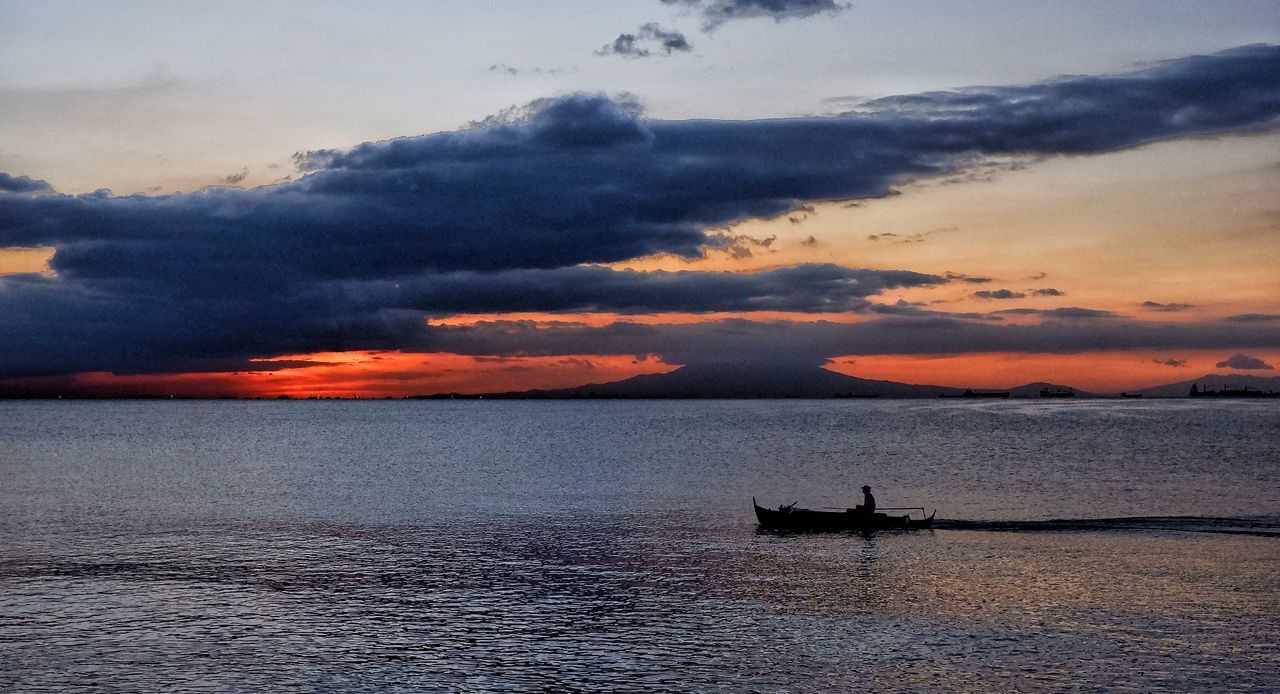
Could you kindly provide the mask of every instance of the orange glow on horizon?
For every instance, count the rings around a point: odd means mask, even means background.
[[[262,361],[263,371],[126,375],[97,372],[48,377],[0,379],[0,393],[7,395],[109,397],[296,397],[382,398],[449,393],[470,394],[563,388],[616,381],[637,375],[666,372],[678,367],[655,358],[643,360],[617,355],[580,355],[549,357],[476,357],[443,353],[430,354],[365,351],[284,356]],[[1211,373],[1275,376],[1276,370],[1233,371],[1215,366],[1229,351],[1153,351],[1067,354],[1001,353],[909,356],[891,355],[835,357],[825,368],[856,377],[941,386],[1004,389],[1039,380],[1105,394],[1195,379]],[[1280,362],[1280,353],[1249,351],[1272,365]],[[309,362],[313,365],[268,370],[274,362]]]
[[[64,376],[0,380],[0,392],[25,393],[42,396],[62,394],[93,397],[167,396],[211,398],[232,397],[294,397],[383,398],[448,393],[473,394],[561,388],[620,380],[642,374],[668,371],[676,367],[652,358],[641,361],[631,356],[603,355],[578,355],[547,357],[475,357],[445,353],[347,352],[284,356],[262,361],[265,368],[272,362],[307,361],[315,365],[250,372],[119,375],[101,372],[82,373]]]
[[[1043,381],[1103,394],[1144,388],[1193,379],[1215,373],[1266,376],[1278,375],[1275,370],[1235,371],[1215,366],[1228,356],[1229,350],[1197,351],[1162,351],[1148,350],[1139,352],[1096,352],[1072,354],[1012,353],[991,353],[948,355],[882,355],[841,357],[832,360],[825,368],[841,373],[862,378],[965,388],[1005,389],[1033,382]],[[1280,360],[1280,353],[1252,353],[1273,365]]]

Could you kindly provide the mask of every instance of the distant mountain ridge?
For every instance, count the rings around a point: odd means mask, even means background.
[[[485,397],[521,399],[612,398],[763,398],[936,398],[942,395],[960,396],[966,389],[932,384],[913,384],[853,377],[818,367],[786,368],[732,365],[688,365],[666,373],[641,375],[615,382],[592,384],[568,388],[490,394]],[[1040,390],[1068,391],[1087,397],[1091,394],[1067,386],[1039,382],[1008,389],[1012,397],[1039,397]],[[997,389],[974,389],[989,392]]]
[[[589,397],[612,398],[812,398],[867,397],[905,398],[938,397],[941,393],[958,394],[963,390],[944,386],[909,384],[851,377],[818,367],[798,369],[783,369],[719,365],[688,365],[666,373],[641,375],[615,382],[592,384],[569,388],[494,394],[489,397],[528,398],[574,398]]]
[[[635,398],[671,399],[722,398],[734,399],[817,398],[932,398],[962,395],[967,389],[947,386],[866,379],[845,375],[820,367],[792,367],[723,365],[687,365],[665,373],[640,375],[616,382],[590,384],[567,388],[486,394],[482,397],[518,399]],[[1125,392],[1152,398],[1186,398],[1193,384],[1220,389],[1226,387],[1247,387],[1254,390],[1280,392],[1280,376],[1267,377],[1229,374],[1209,374],[1199,378]],[[1068,392],[1079,398],[1110,397],[1064,385],[1046,382],[1033,382],[1005,389],[972,389],[977,392],[1008,392],[1012,398],[1040,398],[1042,390],[1052,393]]]

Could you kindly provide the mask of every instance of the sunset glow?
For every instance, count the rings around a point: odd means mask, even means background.
[[[663,2],[684,30],[658,28],[639,7],[573,19],[617,40],[556,48],[512,36],[503,42],[526,57],[474,57],[421,11],[407,12],[437,37],[371,71],[358,51],[322,85],[300,61],[330,59],[305,42],[290,52],[251,37],[236,55],[194,39],[188,58],[136,36],[137,54],[99,46],[83,27],[31,6],[6,18],[8,42],[59,56],[12,66],[0,91],[0,222],[0,395],[399,396],[563,388],[706,363],[831,369],[863,378],[987,389],[1047,380],[1105,394],[1208,375],[1272,376],[1280,347],[1280,54],[1254,4],[1230,12],[1194,8],[1195,41],[1176,24],[1147,26],[1138,11],[1075,27],[1093,38],[1048,52],[1013,48],[1009,33],[971,26],[970,42],[940,60],[936,38],[896,20],[917,10],[818,3],[736,5]],[[183,28],[226,21],[175,7],[154,20]],[[349,11],[329,8],[316,21],[360,33]],[[892,70],[879,62],[890,45],[917,48]],[[128,37],[136,26],[104,11],[98,19]],[[1030,7],[1023,19],[1059,25],[1062,15]],[[478,41],[491,18],[455,30]],[[509,9],[533,26],[547,20],[536,11]],[[258,16],[264,26],[286,21],[283,10]],[[359,45],[404,48],[367,35]],[[73,57],[98,45],[95,62]],[[853,16],[882,21],[874,33]]]

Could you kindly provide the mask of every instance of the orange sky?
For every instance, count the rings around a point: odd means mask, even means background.
[[[122,375],[91,373],[62,377],[7,379],[5,387],[98,397],[138,396],[239,397],[339,397],[382,398],[456,392],[469,394],[555,388],[614,381],[641,374],[666,372],[678,367],[651,357],[641,361],[629,356],[579,355],[575,356],[491,358],[458,355],[391,352],[350,352],[287,356],[283,359],[321,362],[318,366],[259,372]],[[1150,350],[1139,353],[1105,352],[1060,355],[1013,353],[919,356],[880,355],[834,358],[825,368],[861,378],[947,386],[1001,389],[1039,380],[1105,394],[1197,378],[1208,373],[1232,373],[1214,365],[1226,356],[1218,351],[1187,351],[1165,352]],[[1259,353],[1268,363],[1280,363],[1280,353]],[[1275,375],[1275,371],[1255,371],[1256,375]]]
[[[922,356],[881,355],[837,358],[826,368],[859,377],[966,388],[971,387],[1001,389],[1039,381],[1074,387],[1088,392],[1107,393],[1139,389],[1192,379],[1208,374],[1231,374],[1231,370],[1214,366],[1228,356],[1218,351],[1148,351],[1138,352],[1095,352],[1075,354],[1048,354],[1010,353]],[[1257,355],[1272,364],[1279,362],[1280,352]],[[1274,376],[1276,371],[1253,371],[1255,375]]]
[[[315,366],[259,372],[203,373],[119,376],[107,373],[87,373],[64,377],[8,379],[0,384],[11,388],[101,397],[133,396],[246,397],[350,397],[375,398],[452,393],[486,393],[562,387],[567,384],[609,382],[640,374],[668,371],[674,367],[652,358],[640,361],[630,356],[578,356],[499,358],[393,352],[345,352],[287,356],[283,359],[321,362]]]

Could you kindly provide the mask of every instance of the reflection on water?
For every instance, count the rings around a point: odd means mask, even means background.
[[[977,530],[1000,532],[1074,532],[1157,531],[1249,535],[1261,537],[1280,537],[1280,516],[1259,516],[1246,518],[1183,516],[1133,516],[1114,518],[1071,518],[1025,521],[941,519],[933,526],[938,529]]]
[[[440,410],[385,409],[365,426],[334,427],[331,410],[265,406],[242,418],[201,415],[174,423],[171,410],[126,410],[133,423],[97,409],[73,419],[19,411],[0,431],[0,469],[12,484],[0,489],[0,689],[21,690],[70,686],[121,689],[429,688],[468,689],[646,687],[660,689],[945,689],[1023,691],[1040,687],[1157,690],[1272,689],[1280,679],[1279,517],[1200,515],[1170,487],[1207,463],[1193,459],[1171,478],[1158,476],[1167,443],[1136,440],[1158,456],[1127,456],[1120,488],[1113,456],[1091,467],[1086,456],[1117,422],[1137,418],[1139,429],[1183,414],[1127,407],[1123,417],[1063,409],[1075,433],[1058,436],[1052,414],[999,414],[1009,426],[975,431],[975,410],[853,406],[839,416],[809,404],[769,404],[778,410],[702,402],[704,415],[654,402],[595,411],[593,427],[579,427],[589,410],[526,410],[500,427],[472,409],[461,422],[484,435],[442,427]],[[1011,428],[1058,440],[1052,456],[1070,458],[1056,468],[1041,460],[1044,486],[1030,485],[1019,458],[965,458],[924,488],[961,508],[933,531],[788,535],[756,532],[745,487],[819,500],[832,479],[878,473],[908,480],[914,461],[886,456],[903,434],[973,452]],[[1213,472],[1214,483],[1245,500],[1267,499],[1276,489],[1257,484],[1262,447],[1239,466]],[[1043,512],[1031,522],[980,514],[991,495],[965,497],[948,489],[996,488]],[[1149,507],[1168,496],[1161,516],[1105,517],[1127,487]],[[1272,425],[1263,412],[1241,409],[1243,421],[1200,422],[1194,435]],[[1096,502],[1083,513],[1063,514],[1063,474]],[[879,435],[879,469],[852,459]],[[788,475],[778,471],[779,450],[798,462]],[[522,444],[509,439],[508,428],[533,436]],[[869,417],[883,429],[856,428]]]
[[[1280,565],[1273,539],[1251,537],[1175,537],[1150,533],[1019,534],[945,530],[870,534],[770,535],[683,516],[476,518],[409,527],[316,524],[160,529],[135,535],[126,548],[103,545],[93,532],[47,540],[68,553],[5,557],[0,573],[5,590],[0,630],[1,686],[62,686],[258,688],[283,686],[602,687],[619,683],[654,686],[846,687],[854,683],[960,688],[1026,689],[1037,684],[1150,688],[1265,687],[1280,675],[1280,602],[1271,582]]]

